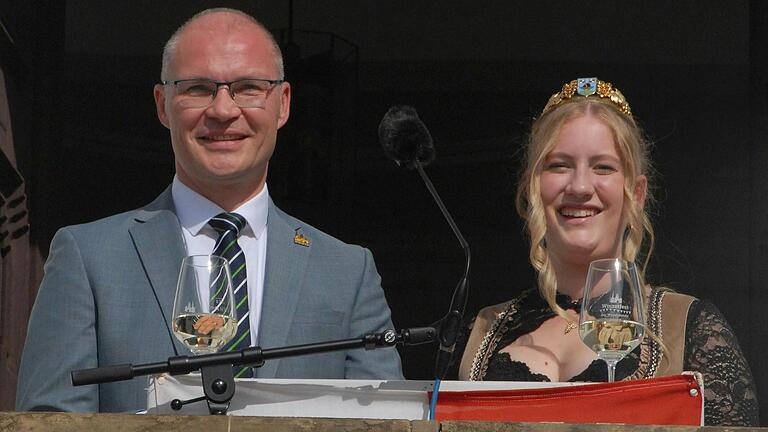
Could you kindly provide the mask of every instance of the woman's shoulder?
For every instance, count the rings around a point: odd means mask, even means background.
[[[661,318],[665,317],[669,320],[678,317],[685,317],[690,315],[700,303],[699,299],[690,295],[678,292],[670,288],[662,286],[651,287],[649,299],[648,311],[652,318],[657,314],[656,318]]]
[[[478,312],[475,321],[482,320],[488,320],[492,321],[496,319],[500,313],[502,313],[508,308],[510,301],[505,301],[497,304],[484,307]]]
[[[517,296],[504,302],[484,307],[480,310],[476,316],[475,321],[490,322],[496,321],[501,314],[514,313],[519,306],[520,305],[533,294],[535,294],[535,289],[529,289],[524,291]]]
[[[475,368],[475,360],[478,354],[484,355],[493,352],[495,348],[494,336],[505,321],[509,318],[514,317],[524,299],[528,297],[532,290],[527,290],[511,300],[481,308],[466,330],[465,344],[461,361],[458,370],[458,377],[463,380],[470,379],[477,374],[471,373]]]
[[[689,300],[694,301],[699,301],[696,297],[688,294],[682,293],[672,288],[664,286],[652,286],[650,288],[651,296],[662,296],[672,298]]]

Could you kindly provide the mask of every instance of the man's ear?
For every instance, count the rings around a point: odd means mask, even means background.
[[[280,111],[278,119],[278,129],[282,127],[287,121],[289,117],[290,111],[291,89],[290,84],[286,81],[280,85],[281,87],[280,101],[281,101]]]
[[[156,107],[157,115],[159,120],[166,128],[170,128],[169,124],[168,117],[165,106],[165,97],[164,86],[160,84],[156,84],[153,90]]]

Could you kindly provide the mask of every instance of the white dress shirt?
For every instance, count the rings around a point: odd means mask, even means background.
[[[257,345],[262,302],[266,258],[268,201],[268,191],[265,183],[263,190],[257,195],[233,211],[244,217],[248,224],[239,232],[238,243],[243,251],[246,259],[248,296],[251,344]],[[183,237],[188,255],[211,255],[219,234],[207,223],[211,218],[225,211],[217,205],[185,185],[175,176],[172,185],[172,196],[178,218],[181,224]],[[200,295],[207,296],[207,292]]]

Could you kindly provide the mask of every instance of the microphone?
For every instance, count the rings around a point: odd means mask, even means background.
[[[398,105],[389,109],[382,119],[378,130],[380,142],[386,155],[395,161],[397,165],[412,169],[416,168],[429,191],[458,240],[465,254],[465,267],[464,272],[454,291],[448,313],[432,326],[438,327],[438,337],[440,344],[436,360],[435,377],[443,380],[447,373],[461,326],[468,296],[468,284],[471,255],[469,246],[438,194],[431,181],[422,168],[434,160],[435,154],[432,138],[426,126],[420,119],[415,109],[406,105]]]
[[[415,109],[406,105],[398,105],[390,108],[380,122],[378,130],[379,140],[386,155],[400,166],[404,166],[412,169],[416,160],[424,167],[434,160],[435,154],[432,138],[427,128],[420,119]]]

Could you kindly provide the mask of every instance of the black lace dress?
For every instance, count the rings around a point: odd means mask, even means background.
[[[758,407],[755,387],[749,367],[739,347],[736,336],[724,317],[714,305],[708,302],[695,300],[689,310],[686,329],[683,370],[700,372],[704,378],[705,425],[758,426]],[[547,304],[535,290],[528,290],[518,298],[513,316],[506,318],[515,324],[506,326],[487,362],[487,367],[480,379],[495,381],[550,381],[547,376],[531,372],[525,363],[512,360],[508,354],[500,351],[521,336],[536,330],[542,323],[555,316]],[[641,344],[616,365],[615,380],[641,378],[647,367],[641,358]],[[575,382],[607,382],[607,368],[603,361],[595,360],[583,371],[569,380]],[[565,295],[558,295],[557,301],[561,308],[579,310]],[[463,342],[468,338],[468,330]]]

